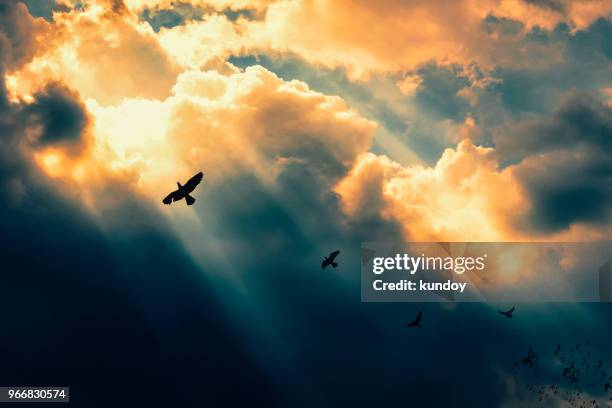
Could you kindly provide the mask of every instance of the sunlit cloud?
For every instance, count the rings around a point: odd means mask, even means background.
[[[605,3],[569,4],[556,8],[515,1],[489,2],[484,1],[438,2],[402,7],[392,2],[366,3],[283,1],[257,4],[193,1],[192,6],[206,8],[201,17],[157,32],[138,16],[145,8],[172,8],[168,1],[89,1],[82,6],[56,12],[52,23],[40,21],[41,29],[52,24],[54,33],[47,45],[31,53],[6,79],[11,100],[28,102],[49,82],[58,81],[78,93],[91,116],[91,144],[74,165],[59,148],[36,152],[36,163],[53,178],[79,179],[89,167],[98,177],[119,178],[149,199],[158,200],[168,186],[187,177],[196,168],[206,169],[207,181],[218,184],[238,174],[249,173],[271,188],[287,167],[296,162],[325,175],[324,187],[339,193],[345,215],[358,218],[364,214],[400,224],[406,239],[496,240],[601,237],[608,227],[593,228],[581,218],[571,218],[547,231],[535,231],[529,217],[534,211],[534,195],[522,174],[529,170],[538,175],[546,172],[533,157],[520,157],[521,163],[508,166],[508,130],[512,119],[495,100],[490,110],[479,115],[470,112],[486,103],[492,89],[505,83],[490,74],[497,65],[518,70],[540,51],[546,52],[542,64],[562,63],[562,49],[552,42],[522,42],[530,29],[551,30],[564,21],[577,31],[610,12]],[[228,62],[228,57],[260,53],[297,55],[312,66],[343,67],[350,80],[366,81],[373,75],[388,75],[398,95],[387,96],[405,116],[395,116],[394,121],[406,120],[401,126],[380,127],[376,109],[361,113],[341,97],[314,91],[306,82],[282,78],[257,64],[242,70]],[[410,118],[422,113],[413,107],[418,103],[430,110],[434,118],[417,124],[431,123],[430,145],[438,138],[451,145],[429,166],[402,142],[417,128]],[[256,7],[264,17],[256,19],[229,19],[222,10]],[[402,164],[371,150],[375,143],[403,158]],[[500,120],[505,127],[492,131],[481,118]]]
[[[532,210],[532,199],[526,190],[520,175],[526,171],[536,175],[540,170],[531,168],[536,158],[502,169],[499,164],[499,157],[495,149],[476,146],[468,139],[463,139],[455,149],[447,149],[435,166],[403,166],[383,156],[377,156],[370,153],[360,157],[350,174],[334,188],[341,196],[344,211],[351,216],[375,212],[385,218],[397,221],[403,227],[405,239],[425,242],[438,240],[495,242],[500,241],[528,241],[532,240],[573,241],[605,239],[610,233],[610,226],[605,224],[598,226],[576,223],[560,233],[540,233],[526,226],[524,220]]]
[[[213,182],[220,182],[223,178],[247,169],[265,180],[270,180],[285,161],[297,160],[330,166],[330,177],[336,177],[334,167],[349,168],[356,156],[366,151],[370,146],[374,124],[346,106],[340,98],[326,96],[308,89],[307,85],[296,81],[286,83],[262,67],[252,67],[243,72],[225,76],[215,71],[192,71],[181,74],[170,97],[162,101],[142,99],[126,100],[116,107],[103,107],[91,101],[89,107],[95,119],[95,132],[98,144],[107,146],[113,153],[108,165],[139,168],[140,182],[158,196],[162,194],[164,186],[172,185],[176,178],[185,177],[192,168],[205,168],[207,176]],[[325,157],[330,163],[320,162]]]
[[[353,79],[367,79],[371,72],[395,72],[414,69],[421,64],[434,60],[444,63],[468,64],[474,61],[487,68],[499,63],[510,65],[550,63],[559,57],[557,48],[543,44],[531,44],[527,47],[521,42],[533,28],[551,30],[561,23],[566,23],[575,30],[584,28],[597,19],[610,17],[612,6],[606,1],[571,2],[565,7],[557,9],[516,0],[500,1],[437,1],[408,5],[402,3],[386,2],[310,1],[274,1],[265,8],[265,18],[261,21],[231,21],[224,15],[207,15],[200,21],[191,21],[173,28],[161,30],[159,34],[163,46],[182,63],[192,65],[213,54],[221,55],[245,53],[291,52],[299,55],[310,63],[331,67],[346,67]],[[221,36],[225,40],[221,43],[213,40]],[[541,59],[542,54],[547,54],[546,60]]]

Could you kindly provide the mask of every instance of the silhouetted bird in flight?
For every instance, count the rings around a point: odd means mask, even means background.
[[[522,363],[527,366],[532,367],[534,366],[534,360],[537,356],[534,352],[532,348],[530,347],[528,351],[528,353],[526,357],[521,360]]]
[[[163,203],[168,205],[172,203],[180,200],[185,198],[187,205],[193,205],[196,200],[190,194],[197,186],[201,181],[204,173],[200,172],[188,180],[186,184],[183,186],[177,181],[178,189],[174,191],[168,195],[163,199]]]
[[[513,306],[510,310],[503,312],[498,310],[498,314],[499,313],[507,318],[511,318],[513,317],[512,314],[514,312],[515,308]]]
[[[328,266],[330,265],[334,268],[335,268],[339,265],[335,261],[335,259],[341,251],[337,250],[329,254],[329,256],[325,257],[321,264],[322,269],[324,269]]]
[[[420,325],[422,314],[422,310],[419,310],[418,315],[417,313],[416,319],[412,322],[405,325],[407,327],[415,327],[422,328],[421,323]]]

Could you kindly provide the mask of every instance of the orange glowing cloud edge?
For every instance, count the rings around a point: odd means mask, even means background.
[[[422,46],[430,51],[405,54],[396,40],[384,36],[414,35],[400,31],[399,17],[410,17],[383,1],[372,10],[361,4],[350,8],[343,2],[279,2],[268,4],[265,21],[232,23],[222,16],[155,33],[131,14],[109,14],[102,1],[84,12],[56,13],[56,25],[63,34],[19,72],[12,73],[8,82],[11,96],[25,98],[48,80],[60,80],[80,93],[93,120],[93,145],[76,159],[55,148],[34,153],[36,162],[50,177],[78,182],[84,179],[125,178],[138,192],[152,199],[162,195],[162,186],[172,185],[176,174],[187,174],[190,168],[207,168],[213,184],[238,168],[248,168],[269,184],[283,163],[277,159],[275,145],[290,150],[300,143],[305,129],[351,170],[340,180],[329,187],[340,195],[344,212],[350,216],[366,210],[368,194],[381,194],[383,206],[374,210],[402,225],[407,238],[417,240],[585,240],[609,238],[611,230],[574,224],[568,231],[546,236],[534,236],[516,229],[516,216],[528,212],[530,203],[510,168],[499,170],[494,150],[477,146],[465,138],[453,149],[448,149],[434,166],[403,165],[381,155],[369,153],[376,124],[346,105],[343,99],[314,92],[302,81],[286,82],[262,67],[252,67],[242,72],[222,59],[228,52],[245,47],[296,51],[312,62],[325,64],[330,51],[355,71],[357,77],[373,70],[405,69],[433,58],[454,58],[460,62],[466,50],[438,52],[439,47],[454,46],[451,39],[457,35],[443,20],[460,15],[473,24],[484,17],[480,1],[457,2],[447,13],[436,15],[435,2],[408,13],[423,20],[430,40]],[[522,9],[518,2],[496,2],[499,10],[514,18],[538,18]],[[384,20],[385,30],[369,32],[375,39],[360,38],[362,30],[347,30],[354,24],[371,24],[374,17]],[[197,44],[205,33],[223,44],[210,50]],[[131,13],[158,2],[125,1]],[[214,68],[193,68],[195,55],[205,61],[216,61]],[[416,77],[397,85],[406,93],[419,84]],[[579,21],[589,21],[607,10],[602,4],[598,12],[590,11]],[[324,27],[317,26],[322,11],[334,10]],[[458,37],[463,41],[480,40],[468,31]],[[320,50],[322,34],[333,51]],[[384,50],[386,40],[398,55]],[[223,36],[236,28],[240,26],[239,34]],[[80,183],[80,189],[91,189],[91,183]],[[305,24],[304,18],[311,19],[313,24]],[[354,31],[356,38],[346,37]]]

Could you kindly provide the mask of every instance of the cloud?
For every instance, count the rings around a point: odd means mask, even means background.
[[[532,152],[535,147],[518,141],[533,139],[510,136],[502,127],[492,152],[464,141],[454,150],[447,150],[432,167],[402,166],[380,156],[364,155],[371,147],[376,126],[346,105],[343,99],[314,92],[304,82],[283,80],[262,67],[250,67],[242,71],[214,56],[223,51],[213,51],[201,60],[208,61],[205,67],[183,71],[167,62],[164,49],[156,45],[156,37],[163,43],[180,31],[162,29],[158,38],[128,14],[117,15],[91,9],[81,14],[65,13],[57,17],[58,24],[82,36],[79,43],[67,42],[15,75],[18,90],[23,90],[32,74],[67,58],[76,46],[78,57],[87,62],[79,71],[100,72],[107,70],[105,53],[125,59],[125,64],[132,66],[137,48],[146,43],[144,54],[163,62],[152,67],[152,75],[165,78],[158,90],[130,79],[132,86],[118,87],[122,79],[113,77],[112,85],[84,82],[85,75],[65,76],[69,85],[78,88],[94,118],[95,147],[91,161],[101,173],[123,172],[130,182],[151,198],[162,196],[165,192],[162,187],[189,176],[189,168],[207,168],[211,183],[217,184],[250,171],[265,189],[273,189],[288,169],[321,175],[319,188],[329,191],[337,184],[343,193],[343,207],[349,218],[401,224],[406,237],[457,238],[465,234],[481,239],[507,239],[527,236],[535,224],[531,220],[517,228],[518,213],[528,221],[532,210],[538,212],[539,206],[530,204],[531,185],[519,177],[530,162],[505,169],[499,167],[511,159],[509,141],[514,140],[517,148]],[[437,141],[439,150],[465,137],[481,137],[480,109],[497,90],[498,82],[490,81],[475,67],[428,64],[417,70],[418,80],[410,94],[419,110],[444,119],[444,141]],[[230,44],[244,40],[227,18],[219,16],[200,22],[195,21],[177,29],[193,26],[202,29],[208,24],[224,26],[233,34],[225,37]],[[418,120],[408,126],[390,110],[382,116],[390,130],[410,134],[429,123]],[[553,233],[574,228],[573,224],[586,221],[579,217],[571,220]],[[41,161],[48,169],[57,168],[55,155]],[[84,39],[103,44],[83,52]],[[98,32],[85,29],[94,21],[100,23]],[[472,230],[461,228],[462,224],[488,226]],[[489,198],[500,195],[508,198],[501,203]],[[221,34],[214,30],[208,33],[212,40]],[[537,127],[526,120],[518,126]],[[503,20],[490,18],[494,27]],[[514,29],[499,35],[516,35]],[[53,68],[63,72],[63,63]],[[212,50],[203,47],[204,56]],[[428,137],[430,147],[436,138]],[[179,35],[173,41],[184,41]],[[432,197],[445,197],[436,202]],[[413,191],[428,191],[418,195]]]
[[[60,83],[50,83],[44,89],[34,95],[34,101],[23,108],[23,115],[28,118],[30,127],[36,128],[35,134],[29,134],[36,139],[36,144],[41,147],[50,146],[66,146],[70,149],[81,147],[84,143],[85,133],[89,120],[84,104],[79,100],[79,96]]]
[[[350,216],[363,213],[378,213],[385,219],[395,220],[403,229],[405,240],[440,241],[577,240],[605,238],[610,232],[610,213],[612,193],[609,184],[612,166],[608,144],[609,108],[589,99],[588,104],[595,103],[600,112],[588,112],[579,116],[587,119],[604,113],[602,122],[586,120],[584,129],[574,133],[575,126],[581,126],[581,122],[570,120],[568,128],[559,128],[554,119],[548,121],[551,146],[521,146],[521,137],[504,136],[529,152],[519,163],[504,167],[500,166],[508,147],[496,149],[476,146],[468,139],[461,141],[455,149],[447,149],[434,166],[404,166],[385,157],[369,153],[360,157],[348,176],[334,188],[340,195],[344,211]],[[569,103],[574,108],[562,107],[558,115],[582,109],[580,99]],[[589,143],[589,138],[599,144],[589,147],[581,147],[576,144]],[[535,139],[526,132],[518,132],[530,143]],[[539,135],[539,143],[546,143],[546,135]]]
[[[612,205],[612,192],[610,188],[612,144],[612,111],[610,106],[587,94],[571,93],[564,98],[551,116],[534,114],[499,130],[493,137],[503,163],[515,163],[516,176],[525,188],[532,206],[527,222],[542,231],[555,232],[569,228],[574,223],[583,223],[604,228],[610,225],[610,209]]]
[[[9,0],[0,0],[0,60],[2,63],[2,69],[9,72],[19,68],[26,63],[30,61],[38,49],[38,43],[35,38],[44,32],[46,28],[45,20],[33,18],[29,13],[26,6],[22,3]]]
[[[612,112],[611,108],[597,99],[587,94],[573,93],[566,95],[551,115],[529,115],[507,127],[494,137],[495,144],[505,160],[516,161],[535,153],[543,153],[558,150],[572,150],[583,147],[608,153],[612,152],[612,140],[610,136],[612,129]]]
[[[92,98],[103,104],[119,103],[123,98],[136,97],[163,98],[168,96],[178,74],[179,70],[168,58],[154,37],[153,32],[148,25],[140,26],[134,17],[119,2],[100,7],[91,6],[84,11],[76,9],[54,14],[53,35],[45,51],[18,73],[19,94],[30,94],[48,81],[58,80],[79,91],[84,99]]]
[[[518,169],[518,175],[524,183],[529,192],[529,196],[533,209],[529,216],[530,224],[535,225],[537,229],[549,232],[554,232],[568,228],[573,223],[583,222],[601,228],[609,227],[611,218],[612,192],[610,181],[612,164],[609,153],[603,154],[590,151],[582,151],[577,149],[572,151],[559,151],[525,160]]]
[[[521,176],[533,168],[534,159],[519,162],[538,149],[533,143],[547,144],[545,137],[521,137],[538,131],[537,126],[570,132],[565,122],[545,124],[525,116],[515,128],[505,123],[512,119],[501,103],[508,88],[507,71],[497,71],[499,78],[488,77],[477,65],[424,64],[410,74],[409,95],[396,94],[396,102],[408,97],[411,105],[404,109],[371,99],[380,97],[376,92],[353,96],[369,114],[381,120],[387,132],[415,142],[421,155],[432,162],[432,166],[401,165],[379,155],[369,155],[377,125],[349,107],[344,99],[314,91],[302,81],[283,80],[259,65],[240,71],[221,57],[254,45],[289,50],[310,61],[301,48],[287,48],[264,39],[271,20],[282,26],[296,18],[312,17],[328,6],[334,10],[330,18],[367,18],[394,19],[394,6],[386,3],[377,6],[357,5],[351,14],[343,4],[277,3],[267,5],[263,21],[231,20],[223,15],[210,14],[156,34],[133,13],[163,4],[137,6],[128,2],[57,13],[54,22],[61,30],[60,41],[10,78],[9,88],[13,95],[34,96],[37,84],[57,76],[83,96],[94,119],[92,155],[82,162],[98,175],[118,173],[151,199],[164,195],[164,187],[189,176],[192,168],[206,168],[210,182],[217,186],[230,177],[245,181],[244,173],[250,172],[265,190],[275,189],[289,170],[318,177],[320,190],[343,192],[342,205],[349,218],[402,225],[405,237],[458,237],[463,234],[486,239],[526,238],[530,234],[568,232],[587,220],[579,215],[550,231],[529,218],[536,217],[545,202]],[[439,18],[451,18],[452,11],[468,13],[478,23],[477,36],[488,36],[487,47],[494,47],[495,41],[517,41],[523,45],[540,42],[523,37],[531,23],[466,8],[458,3],[442,15],[432,15],[434,9],[403,8],[399,13],[423,13],[434,27]],[[597,32],[545,33],[554,44],[561,39],[593,43],[606,32],[607,22],[597,22]],[[42,166],[54,174],[75,177],[76,165],[65,166],[65,157],[53,154],[38,158]],[[467,137],[496,148],[477,147],[473,142],[461,142],[455,149],[443,150]],[[568,44],[563,55],[574,58],[575,48]],[[333,44],[339,32],[323,31]],[[399,70],[403,65],[401,58],[388,61]],[[487,228],[461,228],[462,222]],[[508,198],[501,203],[489,198],[501,195]],[[573,113],[583,119],[589,110]],[[378,63],[386,58],[382,54],[373,59]],[[41,145],[55,139],[39,138]],[[377,52],[384,52],[384,45],[376,45]],[[114,68],[120,75],[105,75]],[[572,115],[562,109],[557,116]],[[70,61],[79,60],[78,70]],[[321,21],[334,27],[335,21]],[[347,51],[354,44],[347,39]],[[426,36],[436,42],[436,34]],[[386,81],[393,85],[397,78]]]
[[[447,149],[434,167],[403,166],[386,158],[369,154],[362,157],[348,177],[339,183],[336,190],[342,198],[343,208],[350,214],[363,211],[378,211],[385,217],[394,219],[402,226],[406,240],[426,241],[430,240],[467,241],[502,241],[521,237],[522,233],[513,227],[513,215],[527,210],[528,206],[520,186],[514,178],[511,170],[499,170],[497,160],[497,154],[493,149],[475,146],[468,140],[464,140],[454,149]]]
[[[295,53],[310,63],[330,67],[346,67],[351,77],[364,79],[374,72],[399,72],[416,69],[422,64],[432,61],[465,65],[475,62],[484,67],[499,65],[515,66],[546,64],[547,60],[537,59],[544,53],[554,55],[555,50],[542,45],[532,44],[527,48],[523,41],[534,29],[549,31],[561,24],[566,24],[576,29],[583,29],[599,18],[609,18],[612,7],[604,2],[590,2],[582,6],[573,3],[564,9],[556,9],[520,1],[435,1],[422,3],[323,1],[304,1],[278,1],[267,5],[264,20],[241,20],[234,23],[222,15],[210,15],[199,21],[192,21],[160,32],[160,38],[163,45],[179,62],[192,68],[204,57],[215,55],[240,55],[246,53]],[[213,42],[223,33],[225,40],[223,45]],[[207,44],[204,50],[195,44]]]
[[[174,184],[174,177],[186,177],[189,168],[206,168],[213,182],[246,169],[260,178],[270,180],[286,163],[297,162],[304,163],[333,180],[341,176],[351,165],[355,157],[369,148],[375,124],[363,118],[338,98],[311,91],[306,84],[296,81],[286,82],[261,67],[254,66],[244,71],[226,76],[214,71],[190,71],[180,75],[170,97],[162,101],[137,99],[127,100],[115,107],[104,107],[92,102],[89,107],[95,118],[95,133],[100,142],[108,144],[120,166],[134,162],[141,166],[141,183],[152,186]],[[140,129],[144,115],[157,112],[149,121],[151,128]],[[155,186],[156,195],[162,191]],[[124,134],[132,134],[128,140]]]
[[[188,4],[194,7],[208,7],[219,11],[227,9],[235,10],[248,9],[265,9],[267,5],[274,2],[274,0],[263,0],[254,2],[249,0],[187,0],[176,2],[165,0],[123,0],[126,5],[133,11],[141,11],[147,8],[172,8],[177,4]]]
[[[421,67],[418,72],[421,81],[415,93],[416,101],[423,107],[444,118],[450,118],[459,122],[463,121],[468,112],[469,106],[469,100],[461,95],[461,91],[468,88],[471,84],[470,78],[463,72],[462,68],[457,66],[453,67],[442,67],[432,64]]]

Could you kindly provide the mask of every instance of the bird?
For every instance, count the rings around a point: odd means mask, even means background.
[[[419,310],[415,320],[405,325],[407,327],[415,327],[422,328],[421,323],[420,325],[422,314],[422,310]]]
[[[526,357],[521,360],[522,364],[533,368],[535,363],[534,360],[537,356],[534,352],[532,348],[530,347],[528,351],[528,353]]]
[[[201,181],[204,173],[200,172],[192,177],[183,185],[177,182],[178,189],[172,192],[165,197],[162,201],[164,204],[169,205],[173,202],[179,201],[184,198],[186,201],[187,205],[192,205],[195,203],[196,199],[191,196],[190,194],[197,186]]]
[[[330,265],[334,268],[335,268],[339,265],[336,261],[335,263],[335,258],[339,255],[340,251],[336,249],[336,251],[330,253],[329,256],[325,257],[321,264],[321,268],[324,269],[328,266]]]
[[[513,317],[512,314],[514,312],[515,308],[513,306],[510,310],[503,312],[498,310],[498,314],[499,313],[507,318],[511,318]]]

